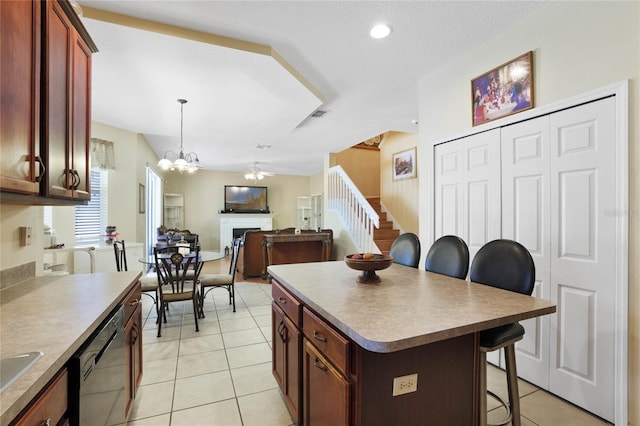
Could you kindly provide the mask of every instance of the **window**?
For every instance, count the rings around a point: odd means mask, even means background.
[[[91,198],[87,205],[76,206],[75,211],[75,233],[76,241],[99,241],[104,234],[107,225],[108,197],[108,175],[107,171],[96,169],[90,170],[90,178]]]

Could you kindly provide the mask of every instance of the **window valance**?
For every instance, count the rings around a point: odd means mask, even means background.
[[[92,168],[107,169],[115,169],[115,159],[114,142],[91,137],[91,160]]]

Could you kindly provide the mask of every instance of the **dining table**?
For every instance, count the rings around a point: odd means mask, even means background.
[[[224,252],[216,251],[211,251],[199,250],[199,262],[204,263],[219,260],[225,258]],[[152,254],[145,257],[137,259],[140,262],[149,265],[155,265],[155,256]],[[185,257],[194,257],[196,252],[192,252],[185,255]],[[169,256],[167,253],[163,256]]]

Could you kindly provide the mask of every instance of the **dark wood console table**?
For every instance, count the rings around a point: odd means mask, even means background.
[[[332,232],[320,231],[322,232],[303,232],[299,234],[289,233],[270,233],[264,234],[263,241],[263,277],[269,279],[267,271],[267,267],[271,265],[301,263],[326,261],[331,259],[333,243]]]

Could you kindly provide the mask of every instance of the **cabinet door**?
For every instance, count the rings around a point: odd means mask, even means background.
[[[45,81],[43,94],[45,101],[45,123],[42,147],[45,158],[47,169],[45,180],[45,195],[68,198],[72,197],[71,188],[72,180],[69,148],[70,128],[69,102],[71,91],[70,83],[71,67],[71,48],[72,26],[57,2],[46,2],[45,51]]]
[[[349,424],[351,407],[350,402],[350,385],[344,376],[329,363],[321,353],[311,343],[304,339],[303,386],[304,425],[329,425],[336,426]]]
[[[301,333],[289,319],[284,314],[284,313],[274,302],[272,305],[272,346],[273,374],[282,391],[289,410],[293,418],[300,425],[300,389],[301,385],[300,380],[300,365]]]
[[[41,21],[40,12],[41,3],[37,1],[0,1],[0,67],[0,89],[1,97],[0,120],[0,190],[29,194],[39,194],[38,176],[39,158],[40,103],[41,33],[40,29]]]
[[[88,157],[90,96],[89,92],[91,63],[89,50],[57,2],[46,2],[45,67],[45,115],[44,136],[41,147],[44,153],[47,170],[44,195],[63,198],[86,200],[90,198]]]
[[[89,157],[90,123],[91,52],[85,42],[74,33],[73,42],[73,55],[71,87],[73,92],[72,97],[73,101],[71,105],[72,133],[71,142],[72,168],[75,179],[74,186],[74,198],[85,200],[90,200],[90,162]]]
[[[282,337],[282,329],[284,322],[284,312],[277,306],[275,302],[272,302],[272,371],[275,379],[284,394],[285,388],[284,383],[286,374],[285,369],[286,361],[285,363],[286,353],[284,340]]]
[[[137,391],[142,378],[142,309],[141,304],[138,304],[136,309],[131,317],[127,322],[124,329],[125,337],[125,352],[126,358],[125,363],[126,369],[125,378],[125,417],[127,417],[135,399]]]

